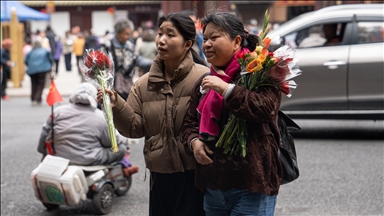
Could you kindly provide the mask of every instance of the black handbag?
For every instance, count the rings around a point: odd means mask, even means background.
[[[278,116],[278,126],[280,134],[280,144],[278,152],[283,171],[282,181],[281,184],[286,184],[295,180],[299,177],[299,170],[298,166],[294,140],[290,132],[297,131],[302,129],[289,117],[281,111],[279,111]]]

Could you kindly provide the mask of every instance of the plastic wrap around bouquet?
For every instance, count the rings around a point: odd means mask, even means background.
[[[96,50],[90,49],[86,51],[83,58],[83,64],[81,69],[84,79],[92,84],[97,88],[101,88],[103,95],[103,102],[102,109],[108,125],[110,140],[111,140],[112,152],[114,153],[118,152],[118,148],[116,138],[116,134],[115,127],[113,121],[113,117],[109,94],[104,90],[108,89],[112,89],[114,80],[114,65],[112,56],[110,53],[108,54],[103,50]]]
[[[278,89],[288,97],[291,97],[293,90],[298,86],[293,79],[301,74],[301,70],[294,67],[299,60],[294,58],[294,50],[288,46],[283,46],[273,52],[268,51],[267,49],[271,42],[270,38],[266,37],[269,31],[268,27],[269,21],[269,15],[267,10],[264,17],[263,30],[259,36],[258,46],[252,52],[246,48],[244,48],[235,55],[241,67],[241,78],[239,84],[252,91],[258,92],[266,87],[270,87]],[[247,122],[245,119],[241,119],[231,114],[229,120],[216,144],[216,147],[223,147],[225,154],[233,154],[245,157],[247,152],[246,143],[248,134],[247,131]]]

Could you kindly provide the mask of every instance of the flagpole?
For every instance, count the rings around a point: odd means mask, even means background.
[[[54,104],[58,102],[62,102],[63,100],[61,96],[56,88],[56,86],[54,82],[55,76],[53,75],[51,75],[51,83],[49,92],[46,100],[49,106],[51,106],[51,141],[46,143],[47,147],[47,149],[50,153],[50,154],[54,155]]]
[[[54,127],[53,123],[54,119],[54,105],[52,105],[51,108],[51,117],[52,115],[51,119],[51,123],[52,139],[51,146],[54,154],[55,151],[54,150]]]

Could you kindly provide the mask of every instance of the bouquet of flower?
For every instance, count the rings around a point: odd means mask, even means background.
[[[236,58],[237,58],[242,70],[239,85],[244,86],[249,90],[258,92],[264,87],[272,87],[280,90],[289,97],[291,97],[293,91],[297,86],[295,82],[291,79],[301,74],[301,70],[294,67],[298,60],[294,58],[294,51],[288,46],[283,46],[273,52],[269,52],[267,48],[270,45],[271,39],[266,37],[269,31],[268,27],[269,19],[268,9],[264,17],[263,30],[259,36],[259,44],[253,52],[245,48],[236,54]],[[245,157],[247,152],[246,144],[247,136],[247,124],[246,120],[238,118],[231,113],[229,120],[216,144],[216,147],[224,147],[224,154],[239,154],[243,157]]]
[[[114,66],[111,54],[107,54],[102,50],[95,50],[91,49],[86,51],[84,57],[82,70],[83,76],[85,80],[92,83],[96,88],[100,87],[103,92],[103,104],[102,108],[104,112],[106,120],[108,124],[109,134],[111,141],[113,154],[114,153],[118,152],[118,148],[117,144],[116,137],[115,127],[114,127],[112,110],[110,104],[110,99],[109,95],[104,91],[107,89],[112,89],[114,77]]]

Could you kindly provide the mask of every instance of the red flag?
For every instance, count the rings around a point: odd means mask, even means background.
[[[62,102],[63,100],[57,89],[53,80],[52,79],[50,87],[49,92],[46,99],[47,104],[50,106],[54,105],[57,102]]]

